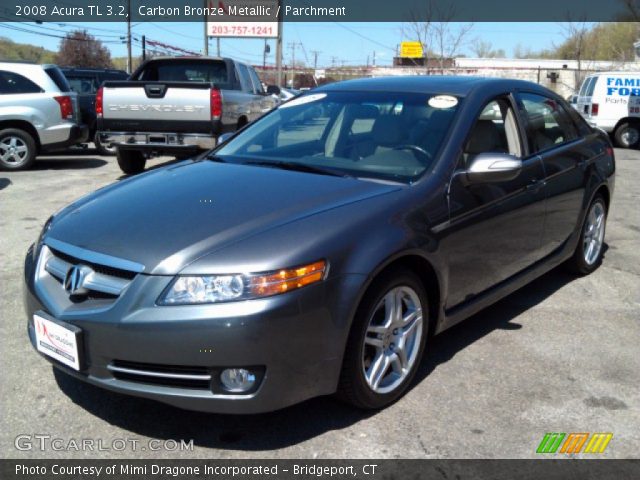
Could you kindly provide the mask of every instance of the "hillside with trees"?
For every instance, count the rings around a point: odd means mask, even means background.
[[[34,45],[16,43],[5,37],[0,37],[0,59],[5,60],[31,61],[39,63],[54,63],[56,54],[56,52],[48,50],[42,47],[32,46]]]

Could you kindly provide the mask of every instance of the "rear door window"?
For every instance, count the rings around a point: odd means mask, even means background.
[[[20,94],[39,93],[44,91],[40,87],[30,80],[23,76],[9,71],[0,71],[0,94]]]
[[[257,74],[253,68],[251,67],[247,67],[248,72],[251,79],[254,87],[254,91],[257,93],[263,93],[264,91],[262,84]]]
[[[66,78],[62,72],[58,67],[52,66],[44,69],[47,74],[56,85],[60,92],[70,92],[71,88]]]
[[[578,137],[577,129],[570,116],[561,104],[554,99],[541,95],[528,93],[524,93],[519,95],[528,124],[528,133],[530,148],[533,153],[541,152],[562,144],[572,141]]]
[[[243,64],[237,63],[236,67],[240,81],[242,90],[243,91],[251,93],[254,93],[254,88],[250,79],[247,67]]]
[[[95,94],[97,90],[98,86],[98,82],[96,78],[92,76],[76,76],[68,75],[67,79],[72,90],[80,94]]]
[[[149,81],[184,82],[202,82],[211,83],[222,89],[229,88],[226,64],[224,61],[208,61],[195,60],[191,61],[171,61],[163,62],[161,61],[149,63],[137,77],[136,80]]]
[[[587,86],[585,95],[591,97],[589,96],[593,96],[593,95],[598,78],[599,77],[592,77],[589,82]]]

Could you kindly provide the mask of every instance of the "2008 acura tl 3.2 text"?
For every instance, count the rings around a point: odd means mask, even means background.
[[[537,85],[518,81],[446,77],[412,77],[357,80],[325,86],[293,99],[228,139],[202,159],[179,162],[106,187],[78,200],[52,217],[26,257],[25,272],[29,336],[34,346],[49,360],[69,374],[101,387],[196,410],[245,413],[274,410],[314,396],[334,393],[362,408],[380,408],[396,400],[408,388],[424,352],[428,334],[438,333],[564,262],[580,275],[592,272],[602,261],[606,218],[614,185],[614,155],[608,136],[590,126],[558,96]]]

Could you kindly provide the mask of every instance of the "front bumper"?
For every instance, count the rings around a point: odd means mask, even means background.
[[[114,146],[124,149],[131,149],[170,152],[194,152],[211,149],[216,146],[216,137],[212,135],[208,134],[169,133],[165,132],[106,132],[102,131],[97,134],[99,134],[101,143],[108,146]]]
[[[339,277],[278,296],[245,302],[195,306],[156,306],[155,301],[173,277],[138,274],[121,296],[109,306],[98,303],[83,309],[78,303],[61,309],[56,299],[34,283],[34,256],[29,252],[25,264],[25,305],[28,318],[28,335],[35,348],[33,314],[40,311],[83,330],[84,369],[77,372],[49,358],[45,358],[65,372],[89,383],[117,392],[153,399],[185,409],[224,413],[257,413],[276,410],[312,397],[333,393],[336,389],[349,327],[350,304],[341,300],[346,292],[356,293],[364,278],[358,275]],[[172,366],[205,369],[214,376],[210,385],[168,385],[120,374],[112,368],[143,365],[165,367]],[[262,372],[257,389],[249,394],[222,394],[216,383],[220,370],[227,367],[256,368]]]

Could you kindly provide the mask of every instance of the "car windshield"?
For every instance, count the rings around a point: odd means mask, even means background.
[[[357,177],[410,183],[430,168],[451,124],[459,102],[455,97],[427,94],[376,92],[311,92],[286,103],[256,122],[215,152],[216,158],[228,162],[265,165],[318,173],[322,171]]]

